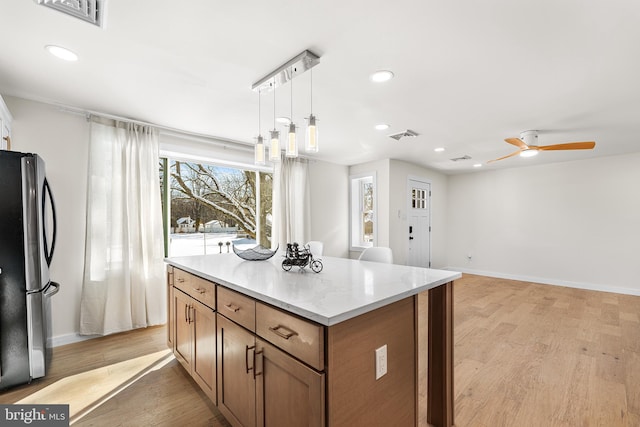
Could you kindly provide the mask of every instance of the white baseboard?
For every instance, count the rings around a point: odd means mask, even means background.
[[[52,347],[62,346],[63,345],[70,344],[87,340],[99,337],[99,335],[81,335],[77,333],[72,333],[74,334],[69,334],[56,336],[51,338],[48,344]]]
[[[585,283],[536,277],[511,274],[477,270],[461,267],[444,267],[445,270],[457,271],[463,273],[485,276],[499,278],[529,282],[549,285],[560,286],[582,289],[630,295],[640,296],[640,289],[636,289],[610,286],[606,285]]]

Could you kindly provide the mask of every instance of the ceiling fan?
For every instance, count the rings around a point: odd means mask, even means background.
[[[519,148],[519,150],[508,155],[486,162],[489,163],[515,156],[518,154],[523,157],[531,157],[537,155],[539,151],[570,150],[592,149],[596,146],[594,141],[580,142],[575,142],[541,146],[536,145],[538,137],[538,131],[534,130],[529,130],[521,133],[519,138],[509,138],[505,139],[506,142]]]

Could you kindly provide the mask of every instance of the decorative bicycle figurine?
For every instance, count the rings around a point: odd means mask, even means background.
[[[299,244],[294,242],[295,243],[287,243],[285,258],[282,263],[282,268],[286,271],[290,271],[294,265],[303,270],[308,264],[313,272],[318,273],[324,268],[320,259],[314,259],[309,246],[304,244],[301,248]]]

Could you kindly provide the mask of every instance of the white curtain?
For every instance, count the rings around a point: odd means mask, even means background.
[[[162,214],[160,198],[158,131],[151,127],[92,118],[89,157],[85,259],[80,321],[80,334],[97,334],[102,335],[166,323],[166,296],[164,279]]]
[[[274,174],[273,215],[274,220],[272,232],[272,236],[277,236],[276,242],[271,246],[275,247],[279,243],[281,249],[285,248],[287,243],[294,243],[305,244],[310,238],[310,203],[308,169],[308,161],[303,159],[283,157],[280,162],[276,165]]]

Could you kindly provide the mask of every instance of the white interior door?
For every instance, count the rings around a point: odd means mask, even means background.
[[[408,265],[423,267],[430,267],[430,234],[431,230],[430,225],[430,200],[431,192],[429,183],[413,179],[408,179],[408,212],[407,216],[408,230]]]

